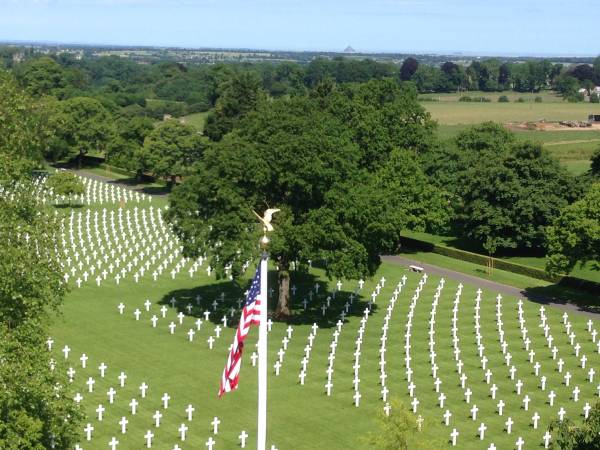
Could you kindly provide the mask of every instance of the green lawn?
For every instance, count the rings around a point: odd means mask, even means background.
[[[591,161],[566,161],[562,163],[567,169],[569,171],[574,175],[581,175],[585,173],[590,169],[591,165]]]
[[[50,332],[55,341],[53,357],[63,364],[62,348],[67,345],[73,350],[61,371],[70,366],[76,370],[71,392],[83,394],[82,407],[95,429],[92,440],[79,442],[85,450],[104,449],[113,435],[120,441],[119,449],[143,449],[145,431],[152,430],[155,436],[152,448],[171,450],[176,443],[183,448],[206,448],[204,443],[212,434],[211,420],[217,415],[221,421],[215,450],[238,448],[238,436],[243,429],[250,435],[247,448],[255,448],[256,398],[256,370],[249,361],[256,342],[257,330],[251,330],[246,346],[239,390],[218,400],[216,393],[235,327],[231,320],[211,351],[206,340],[216,334],[215,327],[237,302],[246,286],[208,277],[205,264],[190,278],[186,262],[173,280],[169,271],[180,259],[175,258],[154,282],[150,274],[153,266],[136,283],[130,274],[118,285],[111,274],[99,287],[91,280],[78,289],[71,278],[71,291]],[[280,449],[370,449],[364,438],[369,432],[377,432],[375,418],[382,410],[379,359],[381,330],[393,290],[403,276],[409,277],[390,315],[386,352],[388,397],[410,403],[404,361],[404,335],[411,300],[421,276],[394,264],[383,264],[374,278],[369,279],[354,302],[337,341],[331,398],[325,394],[327,359],[338,316],[358,282],[346,279],[323,317],[320,307],[333,292],[336,280],[327,280],[323,271],[314,269],[309,275],[292,274],[292,283],[299,289],[294,298],[293,334],[278,377],[272,368],[288,324],[276,322],[269,334],[269,443]],[[532,344],[549,386],[559,394],[553,408],[547,404],[522,343],[517,319],[516,298],[502,299],[505,337],[524,390],[532,399],[529,411],[524,411],[504,363],[495,322],[495,292],[484,292],[480,307],[482,340],[500,399],[506,402],[503,418],[498,415],[483,374],[474,336],[475,286],[465,285],[457,311],[459,343],[468,387],[474,391],[470,406],[464,400],[453,356],[450,329],[457,282],[447,279],[436,310],[436,363],[446,401],[445,409],[439,409],[428,357],[428,324],[438,278],[430,275],[414,308],[410,355],[419,406],[418,413],[425,417],[425,435],[447,442],[452,428],[460,430],[459,449],[486,449],[492,441],[500,449],[512,449],[518,436],[522,436],[528,448],[537,448],[547,425],[562,405],[577,422],[584,402],[595,398],[595,384],[587,382],[561,324],[561,311],[548,308],[548,321],[560,356],[573,376],[571,384],[582,389],[578,404],[568,400],[572,389],[565,386],[545,342],[542,328],[538,328],[539,305],[525,300],[523,308]],[[363,333],[359,372],[361,400],[358,408],[353,405],[353,387],[355,342],[366,302],[381,276],[387,280],[376,300]],[[586,317],[573,313],[569,319],[591,367],[599,367],[600,359],[585,327]],[[312,347],[304,387],[299,382],[300,364],[313,322],[320,326]],[[190,343],[186,334],[205,310],[213,311],[212,301],[220,298],[223,291],[224,298]],[[301,301],[318,280],[321,288],[304,312]],[[177,322],[176,311],[184,312],[183,324],[177,326],[174,335],[169,334],[168,323]],[[489,426],[483,443],[475,434],[480,421]],[[177,429],[183,422],[189,426],[186,442],[179,441]],[[540,428],[534,431],[530,423],[534,410],[541,414]],[[453,414],[449,428],[441,423],[443,410],[450,409]],[[515,422],[512,435],[503,431],[504,420],[510,416]],[[117,421],[124,416],[129,420],[128,432],[122,435]],[[140,402],[136,416],[131,415],[128,404],[133,397]],[[184,410],[189,403],[195,407],[194,419],[188,423]],[[95,411],[100,403],[107,408],[102,422],[97,421]],[[138,386],[144,381],[150,387],[146,398],[141,400]],[[152,416],[157,409],[164,415],[159,428],[155,428]],[[115,402],[110,406],[106,393],[112,386],[117,392]],[[469,409],[475,403],[480,408],[477,420],[471,420]],[[512,273],[508,281],[496,270],[493,279],[520,283]],[[97,368],[103,361],[108,367],[105,378],[101,378]],[[123,371],[128,377],[122,389],[116,376]],[[87,377],[95,378],[94,392],[88,394]],[[163,392],[171,396],[168,410],[162,407]],[[85,370],[78,359],[83,352],[89,357]],[[158,241],[155,235],[142,233],[149,243]],[[126,305],[123,317],[116,308],[120,301]],[[143,312],[138,322],[132,313],[137,307]],[[276,272],[270,272],[269,284],[275,287]],[[159,317],[156,329],[149,322],[152,315]],[[167,306],[166,318],[161,318],[160,307]],[[151,301],[148,312],[143,305],[146,299]],[[171,307],[170,299],[176,298],[175,308]],[[116,246],[113,235],[107,238]]]
[[[439,102],[422,102],[422,104],[431,115],[433,119],[445,125],[473,124],[488,121],[493,121],[503,123],[536,121],[543,120],[550,121],[573,120],[587,120],[588,115],[593,113],[600,114],[600,104],[556,102],[534,103],[500,103],[496,102],[486,103],[471,103],[447,101]]]
[[[181,120],[197,129],[199,132],[203,132],[207,117],[210,113],[210,111],[195,113],[185,116],[181,117],[180,120]]]
[[[543,103],[565,103],[561,97],[552,91],[543,91],[539,93],[521,93],[509,91],[501,92],[467,91],[469,92],[455,93],[431,93],[419,95],[419,98],[432,99],[439,102],[459,102],[459,99],[463,96],[468,96],[474,98],[486,97],[492,100],[492,102],[497,102],[500,96],[507,96],[512,103],[517,99],[522,98],[527,102],[534,102],[536,97],[542,97]]]

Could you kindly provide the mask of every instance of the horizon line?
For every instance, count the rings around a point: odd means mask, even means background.
[[[595,58],[598,54],[569,54],[535,53],[523,54],[507,52],[486,52],[462,51],[456,50],[448,52],[442,51],[414,51],[400,50],[394,51],[372,50],[359,51],[353,48],[355,52],[347,52],[343,50],[323,49],[304,49],[255,47],[213,47],[170,45],[126,44],[55,41],[0,39],[0,45],[24,45],[57,46],[98,47],[112,47],[126,49],[138,48],[157,49],[171,49],[205,51],[231,51],[254,52],[327,53],[345,55],[391,55],[440,56],[465,57],[473,57],[542,58],[548,59],[555,58]]]

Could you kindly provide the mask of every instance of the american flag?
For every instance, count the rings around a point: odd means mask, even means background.
[[[219,398],[226,392],[234,391],[238,385],[242,354],[245,340],[252,324],[260,325],[260,287],[261,283],[260,268],[260,264],[248,291],[243,309],[241,313],[240,321],[234,339],[223,373],[219,393]]]

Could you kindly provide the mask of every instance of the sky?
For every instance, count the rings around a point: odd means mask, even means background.
[[[348,45],[361,52],[454,53],[489,55],[600,55],[600,19],[597,0],[568,1],[542,0],[320,0],[0,0],[0,41],[124,45],[132,45],[290,50],[342,51]]]

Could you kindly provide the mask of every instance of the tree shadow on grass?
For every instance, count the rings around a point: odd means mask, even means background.
[[[524,291],[524,296],[532,301],[540,304],[571,305],[574,310],[596,314],[600,314],[600,293],[596,294],[589,293],[575,288],[558,283],[547,286],[527,288]]]
[[[296,295],[292,295],[292,315],[283,322],[292,325],[311,325],[315,323],[321,328],[330,328],[335,326],[351,295],[355,297],[345,316],[345,321],[350,317],[361,317],[368,306],[368,301],[359,294],[344,290],[334,293],[325,289],[325,285],[316,276],[306,273],[292,271],[290,286],[296,286],[297,290]],[[213,283],[192,288],[174,290],[164,295],[158,304],[173,308],[187,316],[205,320],[205,311],[210,311],[209,320],[213,324],[223,326],[223,317],[227,316],[227,327],[233,327],[237,326],[245,297],[245,291],[250,287],[250,280],[239,282],[225,280],[217,280]],[[268,275],[269,281],[269,289],[273,290],[268,300],[269,310],[269,316],[273,321],[277,321],[273,315],[277,302],[278,293],[277,284],[277,271],[271,270]],[[321,306],[326,303],[327,297],[331,297],[330,307],[326,311],[324,316]],[[377,312],[378,306],[375,302],[371,307],[371,313]],[[314,286],[318,281],[320,288],[318,294],[314,293]],[[305,297],[308,301],[306,311],[302,302]],[[313,298],[309,301],[308,292],[313,289]]]
[[[132,190],[149,195],[160,196],[164,196],[168,195],[171,191],[166,185],[160,186],[155,186],[149,185],[150,182],[140,181],[134,177],[129,177],[131,178],[127,178],[112,180],[107,180],[106,183],[110,184],[126,186]]]

